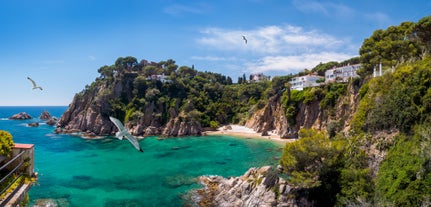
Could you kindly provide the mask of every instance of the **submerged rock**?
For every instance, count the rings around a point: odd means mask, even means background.
[[[33,122],[35,123],[29,123],[28,126],[33,127],[38,127],[39,125],[39,123],[37,122]]]
[[[28,114],[25,112],[21,112],[19,113],[14,115],[8,118],[14,120],[19,120],[32,119],[32,117]]]

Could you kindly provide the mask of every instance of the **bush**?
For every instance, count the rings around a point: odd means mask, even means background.
[[[9,132],[1,130],[0,131],[0,155],[6,156],[8,157],[10,156],[12,151],[12,146],[13,148],[14,144],[12,136]]]

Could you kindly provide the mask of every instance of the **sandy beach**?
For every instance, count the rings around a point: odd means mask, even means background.
[[[252,129],[244,126],[238,125],[227,125],[229,126],[224,126],[217,129],[217,131],[207,131],[206,134],[209,135],[227,135],[246,138],[255,138],[269,140],[276,142],[283,143],[292,142],[296,140],[297,139],[282,139],[279,135],[271,133],[268,134],[268,136],[262,136],[261,133],[257,133]]]

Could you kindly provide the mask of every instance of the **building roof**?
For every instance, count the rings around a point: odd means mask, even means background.
[[[29,149],[34,147],[34,144],[29,144],[15,143],[13,148],[24,149]]]

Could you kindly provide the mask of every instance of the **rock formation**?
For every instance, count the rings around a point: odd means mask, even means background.
[[[301,189],[291,186],[282,178],[278,177],[278,172],[268,165],[260,168],[250,168],[244,175],[237,177],[225,178],[218,176],[203,176],[199,177],[199,181],[203,186],[203,188],[192,191],[186,196],[186,200],[190,201],[192,206],[199,206],[204,207],[208,206],[229,207],[246,207],[250,206],[263,207],[279,207],[313,206],[313,202],[309,201],[306,196],[300,194]]]
[[[38,127],[39,125],[39,123],[37,122],[33,122],[35,123],[29,123],[28,126],[33,127]]]
[[[32,117],[28,114],[25,112],[21,112],[19,113],[14,115],[10,117],[9,118],[9,119],[14,120],[21,120],[32,119]]]
[[[118,76],[113,82],[109,83],[96,85],[92,88],[85,90],[83,93],[75,95],[74,99],[67,110],[58,121],[56,131],[58,133],[70,133],[83,132],[85,137],[86,134],[105,135],[113,135],[117,128],[109,121],[109,116],[115,116],[115,109],[112,102],[122,97],[129,100],[133,100],[132,86],[137,74],[133,73],[125,73]],[[161,105],[156,104],[156,100],[153,100],[145,105],[144,109],[133,118],[124,124],[126,128],[129,128],[132,135],[139,136],[161,135],[166,136],[174,136],[201,135],[203,130],[200,123],[194,120],[183,113],[178,112],[178,106],[170,108],[167,113]],[[159,114],[168,113],[168,119],[164,122]]]
[[[347,132],[350,128],[349,123],[358,105],[359,98],[358,97],[358,87],[356,87],[352,84],[349,84],[347,91],[348,95],[344,96],[340,96],[334,108],[334,113],[321,108],[319,100],[314,100],[309,103],[299,103],[298,108],[299,110],[293,125],[289,124],[285,114],[285,108],[283,107],[279,96],[275,96],[269,99],[269,100],[265,107],[252,115],[245,125],[250,128],[254,129],[256,132],[263,133],[271,132],[279,135],[283,138],[298,138],[298,131],[302,128],[311,128],[328,131],[329,130],[333,130],[334,125],[337,126],[337,131]]]
[[[42,120],[49,120],[51,117],[50,113],[48,111],[44,110],[41,114],[39,118]]]
[[[47,124],[51,126],[53,126],[57,124],[58,119],[56,117],[52,117],[50,118],[46,121],[46,125]]]

